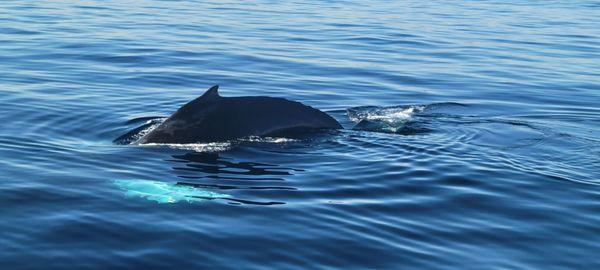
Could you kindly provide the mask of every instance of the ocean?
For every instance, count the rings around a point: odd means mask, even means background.
[[[599,1],[288,1],[54,1],[1,1],[0,10],[0,269],[600,269],[600,10]],[[115,143],[115,139],[141,126],[144,132],[213,85],[219,84],[221,96],[272,96],[298,101],[326,112],[339,121],[345,129],[297,138],[269,137],[210,143],[157,145]]]

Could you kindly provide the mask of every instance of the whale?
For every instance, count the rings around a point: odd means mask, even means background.
[[[301,103],[283,98],[259,96],[221,97],[218,91],[220,86],[216,85],[208,89],[204,94],[181,107],[155,128],[140,138],[137,143],[142,144],[178,144],[219,142],[254,136],[262,137],[275,136],[303,133],[311,131],[342,128],[339,122],[329,115],[319,110]]]

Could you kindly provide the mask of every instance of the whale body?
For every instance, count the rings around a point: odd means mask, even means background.
[[[272,136],[322,129],[341,129],[342,127],[334,118],[319,110],[301,103],[281,98],[258,96],[236,97],[221,97],[218,92],[218,84],[209,89],[200,97],[186,104],[180,108],[157,127],[141,138],[138,143],[142,144],[153,143],[187,143],[224,141],[252,136]]]

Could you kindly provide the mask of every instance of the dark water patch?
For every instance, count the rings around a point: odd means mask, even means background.
[[[23,29],[7,27],[1,27],[0,30],[0,34],[13,35],[25,35],[29,36],[32,35],[36,35],[41,34],[40,32]]]
[[[173,157],[175,162],[184,162],[186,166],[185,168],[175,167],[175,169],[199,171],[199,172],[215,174],[221,176],[229,177],[229,175],[260,176],[279,176],[292,175],[294,172],[303,170],[283,167],[278,165],[244,161],[239,162],[231,161],[225,158],[220,157],[219,153],[188,153],[183,155],[174,155]]]
[[[254,186],[246,187],[238,186],[226,185],[206,184],[202,184],[186,182],[177,182],[178,185],[184,185],[202,188],[209,188],[225,190],[230,190],[234,189],[236,190],[240,189],[261,190],[297,190],[296,188],[290,187],[268,186]]]

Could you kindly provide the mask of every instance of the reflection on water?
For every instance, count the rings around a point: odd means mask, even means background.
[[[181,170],[196,171],[204,173],[211,174],[216,178],[227,179],[232,179],[230,175],[241,176],[239,175],[248,176],[244,178],[237,177],[234,179],[244,179],[255,180],[256,178],[250,176],[260,176],[259,179],[268,180],[285,180],[282,178],[268,178],[268,176],[281,176],[290,175],[295,171],[301,171],[297,169],[287,168],[283,168],[275,165],[251,162],[233,162],[219,157],[219,153],[203,153],[194,152],[181,155],[174,155],[175,162],[181,162],[185,163],[186,167],[175,167],[174,170]]]
[[[208,188],[222,190],[294,190],[298,189],[285,183],[285,177],[303,170],[283,167],[277,165],[253,162],[251,161],[235,161],[220,157],[219,153],[211,152],[192,152],[181,155],[173,155],[173,159],[168,161],[175,163],[173,170],[178,174],[177,177],[185,179],[184,181],[178,181],[178,185],[185,185],[200,188]],[[226,199],[228,200],[246,204],[265,205],[283,204],[284,202],[270,202],[248,200],[236,197]]]

